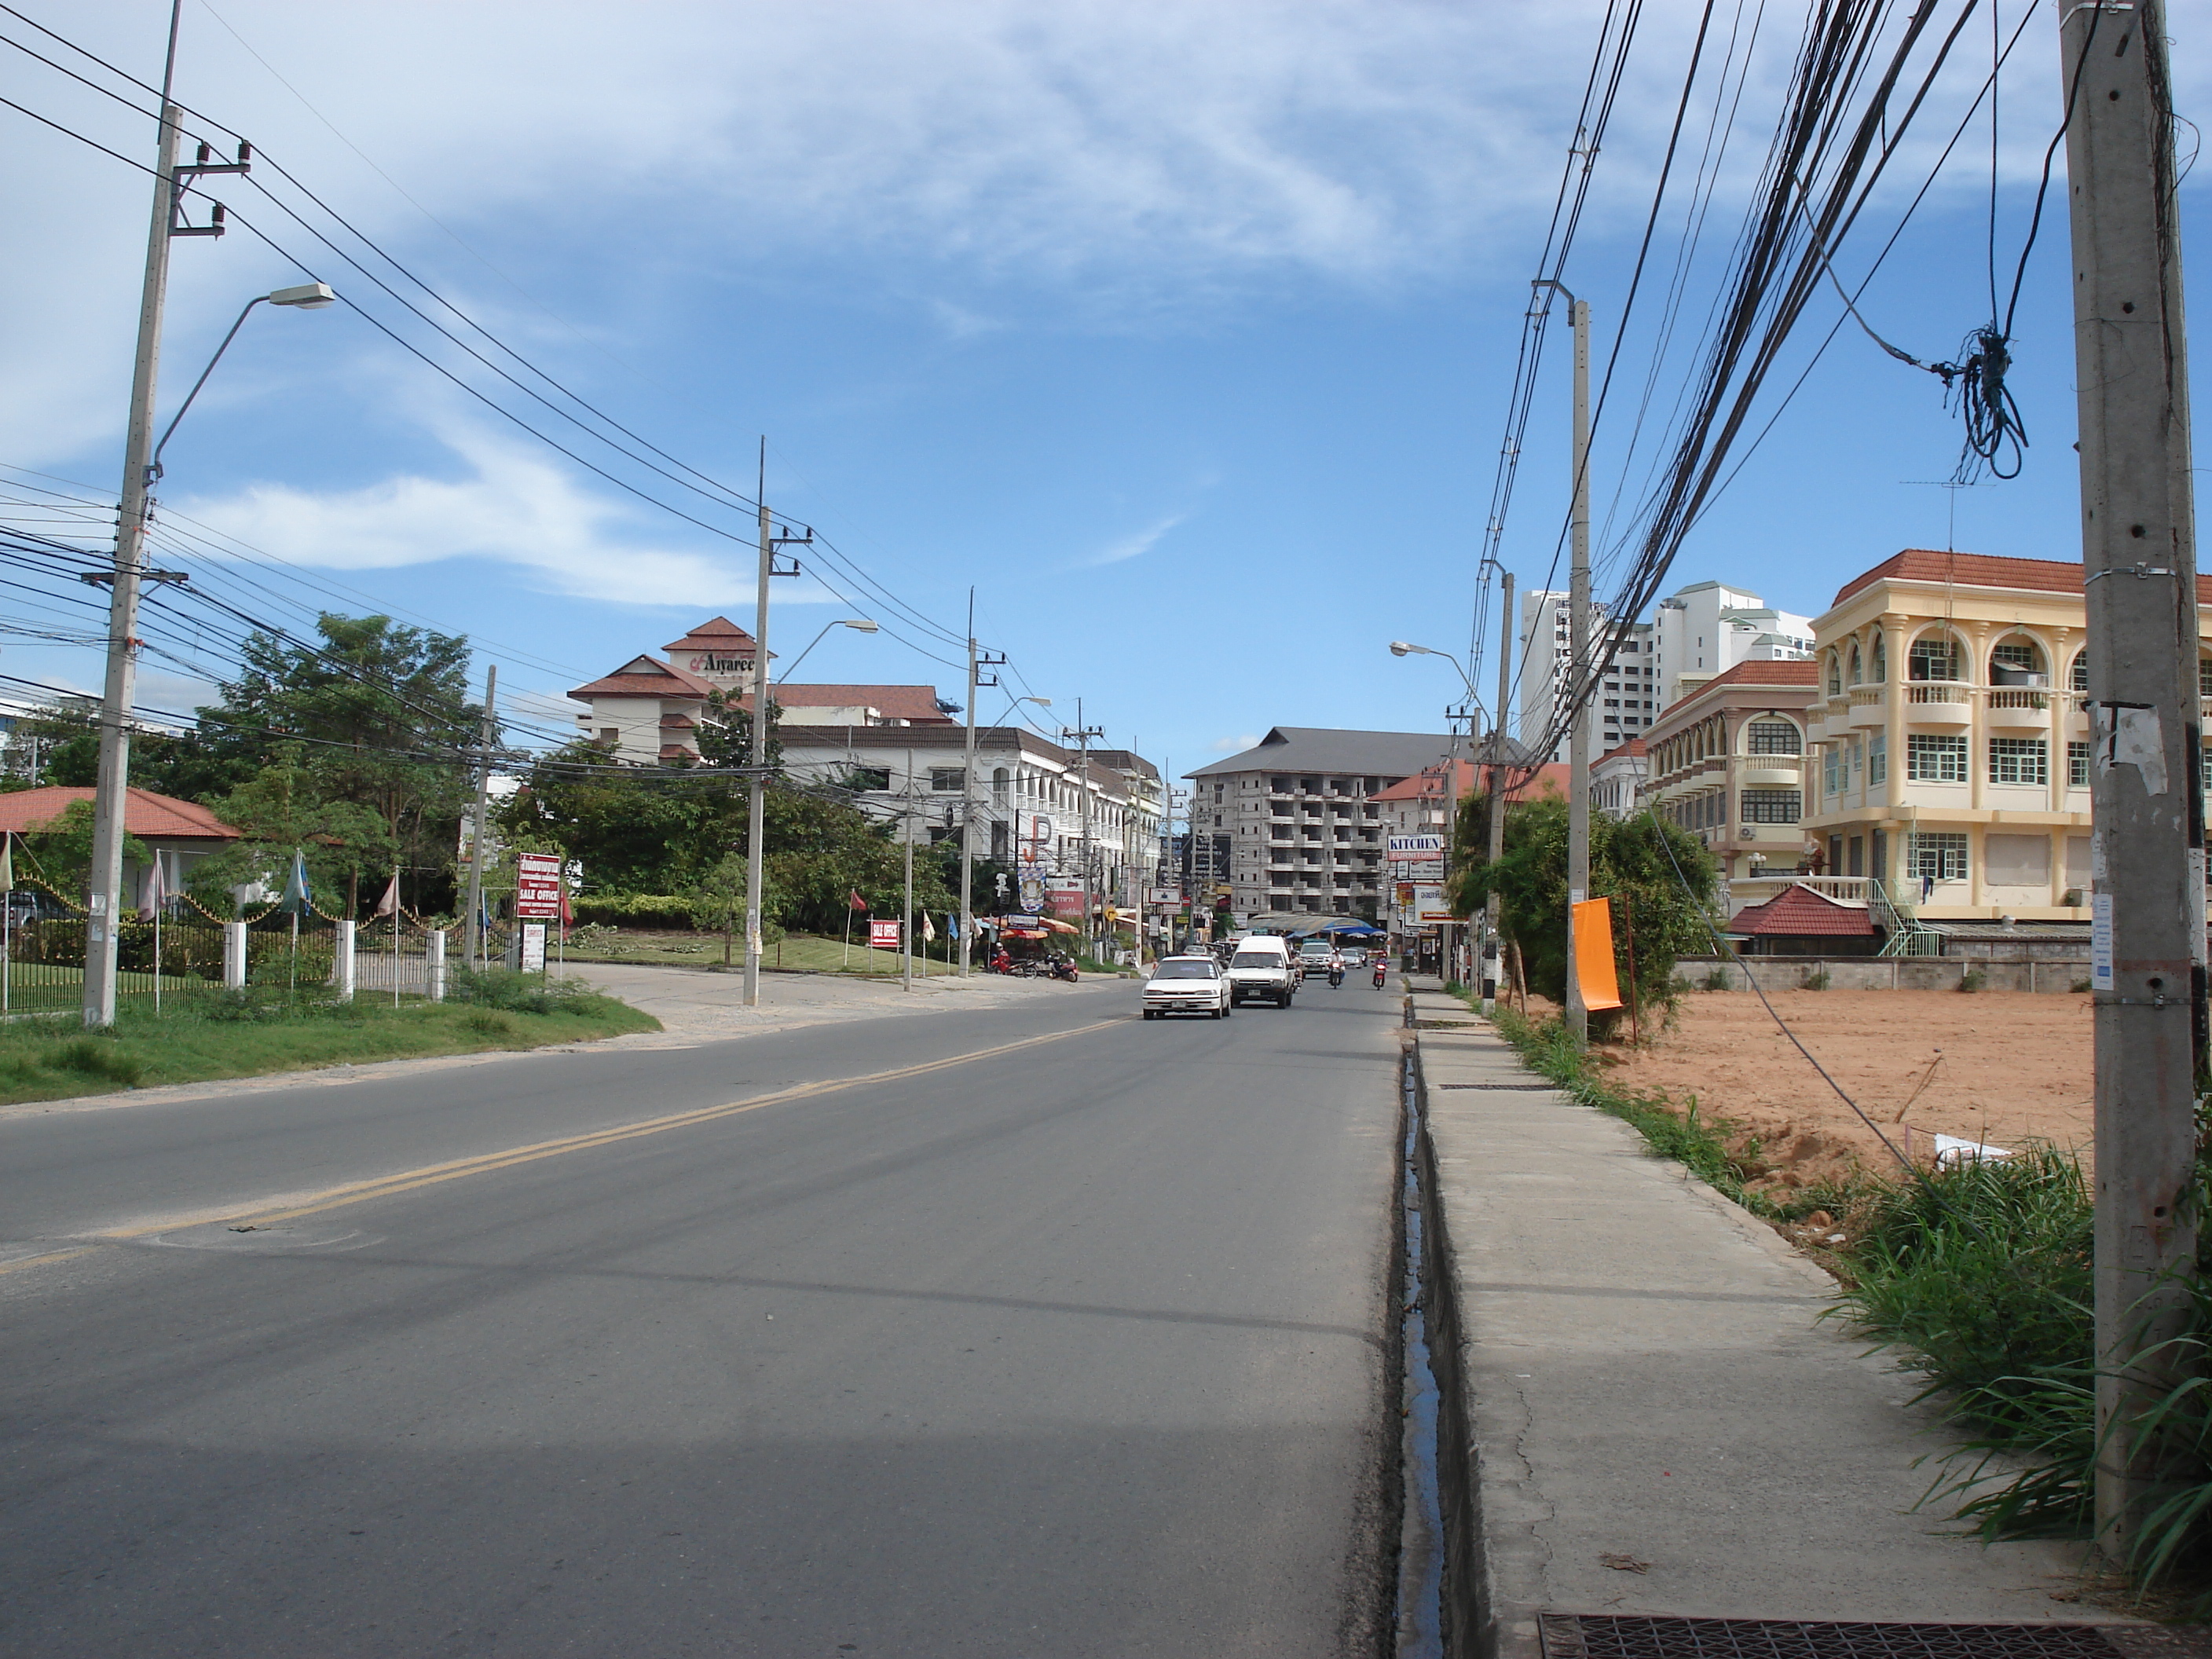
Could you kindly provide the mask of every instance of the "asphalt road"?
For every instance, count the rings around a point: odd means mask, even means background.
[[[1383,1401],[1385,1301],[1395,1132],[1395,1002],[1358,981],[1223,1021],[1139,1022],[1131,983],[1088,984],[1011,1005],[666,1048],[538,1054],[453,1069],[157,1103],[0,1114],[1,1649],[13,1656],[844,1655],[1330,1655],[1382,1650],[1394,1533],[1382,1498],[1397,1415]]]

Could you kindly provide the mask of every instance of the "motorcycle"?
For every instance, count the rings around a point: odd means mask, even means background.
[[[1073,960],[1062,955],[1051,958],[1048,969],[1049,975],[1053,979],[1072,983],[1079,982],[1079,972]]]
[[[1372,981],[1374,988],[1382,989],[1385,988],[1387,974],[1387,963],[1378,959],[1375,968]]]
[[[1328,969],[1328,982],[1331,989],[1340,988],[1345,977],[1345,970],[1340,963],[1333,963]]]

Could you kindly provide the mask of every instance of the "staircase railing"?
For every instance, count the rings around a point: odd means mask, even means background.
[[[1869,882],[1870,908],[1878,924],[1883,927],[1887,937],[1880,956],[1889,957],[1940,956],[1943,936],[1920,922],[1912,907],[1897,897],[1884,881],[1877,879]]]

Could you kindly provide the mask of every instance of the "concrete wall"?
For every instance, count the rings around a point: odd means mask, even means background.
[[[1773,990],[1801,988],[1809,975],[1826,970],[1828,989],[1934,990],[1957,992],[1966,972],[1981,974],[1981,989],[2063,994],[2075,991],[2090,975],[2087,960],[2033,961],[1968,960],[1952,957],[1853,958],[1755,957],[1747,960],[1760,989]],[[1699,988],[1716,969],[1727,977],[1729,990],[1748,990],[1745,964],[1717,958],[1683,958],[1678,962],[1675,974]]]

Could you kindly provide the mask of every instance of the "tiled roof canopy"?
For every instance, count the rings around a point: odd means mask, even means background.
[[[1832,900],[1801,883],[1793,883],[1772,899],[1760,905],[1748,906],[1736,914],[1729,928],[1731,933],[1755,936],[1869,938],[1877,931],[1867,908]]]
[[[2084,586],[2083,566],[2078,562],[2032,560],[1908,548],[1855,578],[1838,591],[1834,602],[1838,605],[1876,581],[1886,579],[2060,592],[2082,592]],[[2212,603],[2212,577],[2198,576],[2199,603]]]
[[[126,792],[125,832],[142,839],[225,841],[240,838],[242,832],[220,821],[210,810],[198,804],[134,787]],[[92,802],[97,792],[89,787],[52,786],[0,794],[0,831],[34,834],[48,828],[77,801]]]

